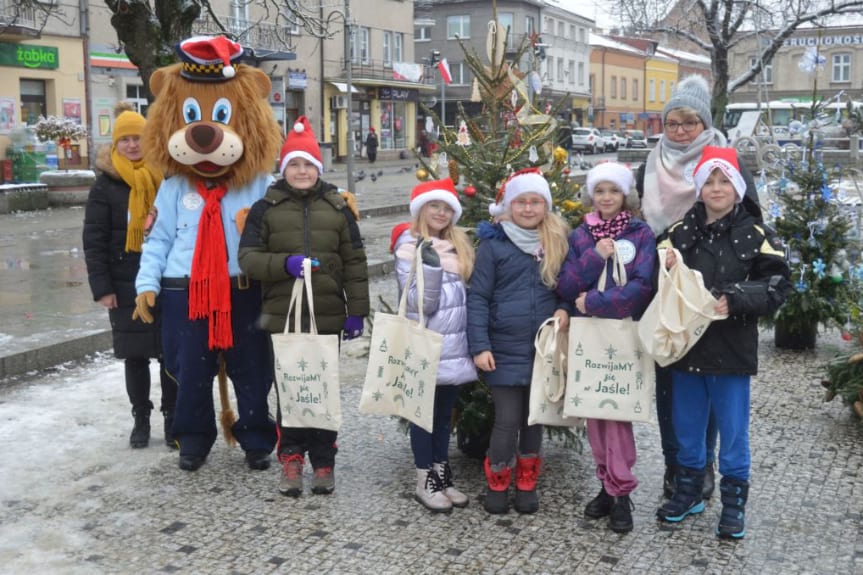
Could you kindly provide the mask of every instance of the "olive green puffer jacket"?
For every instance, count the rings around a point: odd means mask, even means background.
[[[274,333],[283,332],[295,278],[286,271],[286,258],[293,255],[303,255],[320,260],[320,270],[312,272],[312,287],[318,332],[324,334],[338,334],[342,329],[347,315],[368,316],[369,310],[368,272],[366,257],[356,220],[336,187],[320,180],[311,190],[294,190],[281,178],[268,189],[265,197],[254,204],[249,212],[240,242],[239,263],[244,273],[251,278],[262,282],[263,303],[260,323],[262,328]],[[302,322],[304,331],[308,330],[308,310],[304,301]]]

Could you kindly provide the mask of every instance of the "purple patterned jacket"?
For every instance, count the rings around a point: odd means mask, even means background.
[[[585,306],[589,316],[616,319],[631,317],[637,320],[650,302],[654,292],[654,269],[656,258],[655,236],[647,224],[634,217],[625,231],[616,239],[620,253],[626,263],[627,283],[623,286],[615,286],[612,279],[611,258],[604,261],[595,249],[595,242],[586,224],[582,224],[571,233],[568,239],[570,248],[558,278],[557,292],[566,302],[573,302],[583,292],[587,292]],[[604,265],[608,267],[605,292],[598,292],[597,286]],[[573,315],[582,315],[576,308]]]

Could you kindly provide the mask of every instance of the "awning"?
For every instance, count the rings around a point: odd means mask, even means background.
[[[333,86],[341,93],[347,93],[347,84],[339,82],[328,82]],[[355,87],[352,83],[351,88],[351,93],[361,93],[361,91]]]

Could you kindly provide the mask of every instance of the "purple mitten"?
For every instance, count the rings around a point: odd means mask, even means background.
[[[343,340],[349,340],[361,336],[364,329],[364,318],[361,316],[357,316],[349,315],[346,319],[343,329]]]
[[[303,269],[303,261],[306,257],[302,255],[294,255],[286,258],[285,263],[285,270],[295,278],[301,278],[304,276]]]

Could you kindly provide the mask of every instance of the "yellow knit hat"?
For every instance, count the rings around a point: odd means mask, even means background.
[[[112,137],[112,144],[115,145],[120,138],[128,136],[141,136],[143,132],[146,121],[144,117],[136,112],[130,111],[124,111],[117,116],[114,122]]]

